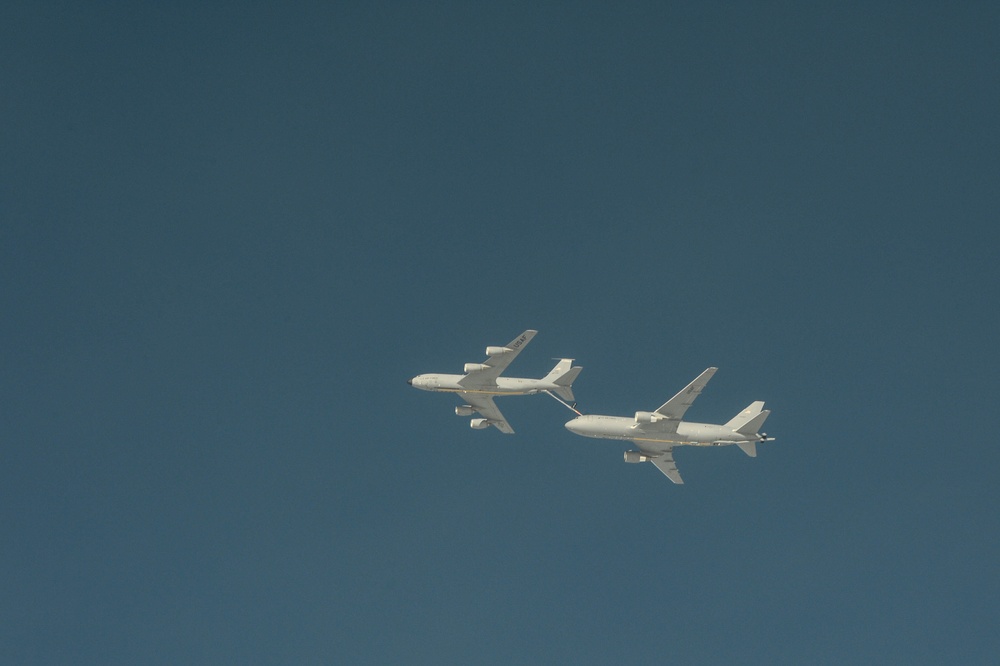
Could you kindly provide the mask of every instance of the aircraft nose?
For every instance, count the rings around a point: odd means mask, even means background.
[[[575,418],[566,423],[565,424],[565,428],[571,431],[571,432],[578,433],[580,424],[579,422],[579,418]]]
[[[413,380],[412,379],[408,379],[407,382],[408,385],[412,386],[413,382]]]

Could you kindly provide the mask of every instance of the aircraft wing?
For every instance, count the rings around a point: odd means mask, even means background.
[[[492,396],[474,393],[459,392],[458,395],[477,411],[481,416],[489,420],[491,424],[505,434],[514,434],[514,431],[503,415],[495,404]]]
[[[651,462],[665,475],[675,484],[684,484],[672,456],[672,450],[668,449],[656,457],[651,458]]]
[[[488,347],[486,352],[490,355],[478,368],[466,374],[458,383],[463,386],[473,388],[479,388],[496,386],[496,379],[516,357],[538,332],[530,329],[525,331],[501,348]]]
[[[701,393],[705,386],[719,368],[709,367],[686,387],[656,410],[656,413],[670,420],[680,421],[687,410]]]

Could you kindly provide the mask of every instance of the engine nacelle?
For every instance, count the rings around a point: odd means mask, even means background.
[[[500,355],[508,353],[512,351],[510,348],[497,346],[488,346],[486,349],[486,355],[491,356]]]
[[[648,461],[652,458],[638,451],[625,451],[624,454],[624,462],[629,463],[640,463]]]
[[[635,422],[638,424],[646,424],[655,423],[662,419],[662,416],[654,413],[640,411],[635,413]]]
[[[487,369],[489,366],[484,364],[476,363],[466,363],[464,366],[464,371],[466,374]]]
[[[476,409],[469,405],[461,405],[455,407],[455,411],[456,415],[461,416],[470,416],[476,412]]]
[[[489,420],[485,418],[475,418],[470,420],[470,427],[474,429],[483,429],[487,428],[490,424]]]

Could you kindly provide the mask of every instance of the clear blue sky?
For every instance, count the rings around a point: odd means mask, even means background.
[[[0,340],[4,353],[0,421],[0,661],[11,664],[654,663],[987,663],[1000,652],[995,613],[1000,592],[997,217],[1000,206],[1000,11],[994,3],[677,3],[178,3],[13,3],[0,10]],[[562,428],[570,413],[545,397],[500,400],[518,434],[470,430],[449,397],[412,390],[404,380],[422,372],[456,372],[527,327],[541,331],[510,374],[541,377],[555,356],[573,356],[585,368],[575,387],[583,410],[623,415],[655,408],[710,364],[721,369],[688,417],[722,423],[754,399],[767,400],[775,442],[750,459],[734,448],[677,452],[686,485],[672,486],[653,466],[624,465],[620,443],[580,438]]]

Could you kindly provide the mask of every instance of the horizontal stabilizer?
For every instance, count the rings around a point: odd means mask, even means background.
[[[764,422],[770,414],[770,410],[763,410],[758,414],[741,426],[736,428],[736,432],[745,435],[754,435],[758,433]]]
[[[765,403],[762,401],[757,401],[752,403],[745,409],[738,414],[725,424],[729,429],[737,430],[747,423],[761,412]]]
[[[557,387],[552,391],[567,402],[574,402],[575,398],[571,388],[573,382],[581,372],[583,368],[579,366],[572,366],[573,359],[561,359],[554,369],[542,380],[552,382]]]
[[[554,388],[552,392],[559,396],[560,398],[569,403],[575,403],[576,400],[571,388],[568,386],[564,387]]]
[[[555,380],[555,384],[568,387],[572,384],[583,369],[580,365],[572,368],[570,370]]]
[[[756,442],[752,441],[748,442],[737,442],[737,444],[742,451],[748,456],[752,457],[756,457]]]

